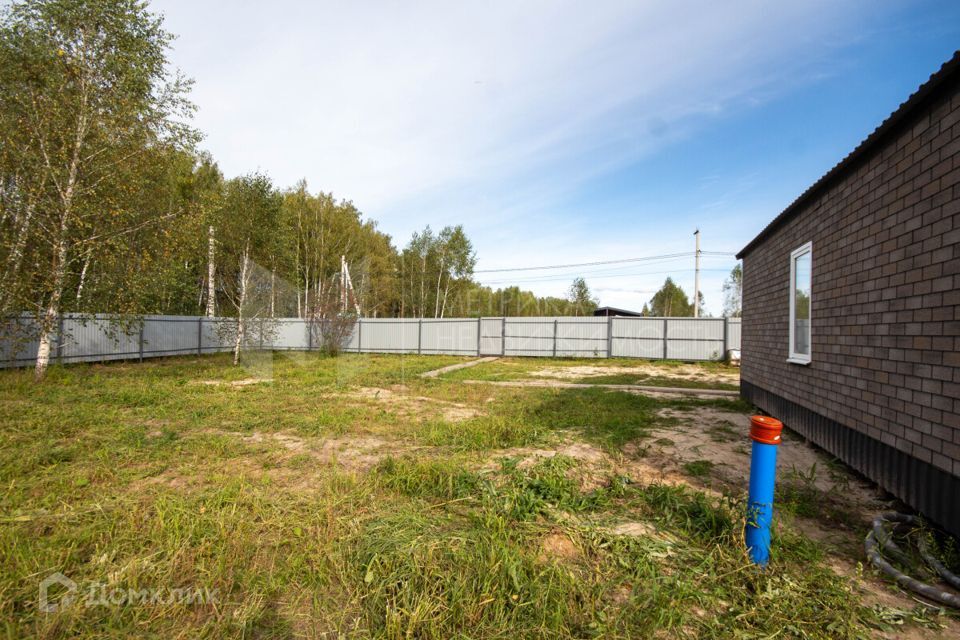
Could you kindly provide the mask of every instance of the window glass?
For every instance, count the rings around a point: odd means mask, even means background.
[[[811,330],[810,322],[811,294],[811,274],[812,258],[811,251],[808,249],[801,253],[795,254],[793,268],[793,308],[792,355],[810,357]]]

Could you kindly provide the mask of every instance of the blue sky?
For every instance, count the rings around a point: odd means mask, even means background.
[[[152,6],[166,15],[167,28],[179,36],[172,53],[174,64],[195,80],[196,124],[206,135],[205,143],[227,175],[263,170],[283,187],[305,177],[311,188],[352,200],[402,247],[416,228],[463,224],[477,249],[479,269],[597,261],[690,251],[699,226],[705,251],[737,251],[810,184],[843,157],[960,47],[960,2],[645,2],[610,0],[598,3],[572,2],[212,2],[156,0]],[[604,304],[639,309],[668,274],[693,291],[692,258],[614,267],[478,275],[494,287],[513,282],[542,294],[561,295],[575,275],[583,275]],[[735,262],[730,258],[706,258],[702,279],[708,312],[720,313],[722,280]]]

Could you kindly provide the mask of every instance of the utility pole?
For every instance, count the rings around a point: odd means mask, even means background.
[[[694,302],[694,318],[698,318],[700,310],[700,261],[701,257],[700,240],[700,232],[698,228],[694,233],[695,239],[695,279]]]

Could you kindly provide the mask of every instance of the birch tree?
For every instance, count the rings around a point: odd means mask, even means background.
[[[723,316],[736,318],[741,317],[742,299],[742,266],[738,263],[732,270],[727,279],[724,281],[722,289],[723,295]]]
[[[0,313],[32,312],[36,320],[39,344],[35,370],[38,379],[44,375],[50,359],[51,345],[68,283],[87,260],[96,260],[102,248],[177,213],[143,212],[132,205],[130,182],[144,164],[157,158],[157,147],[190,145],[194,134],[182,123],[192,109],[186,98],[189,83],[168,71],[167,54],[170,38],[159,19],[136,0],[23,0],[0,9],[0,170],[2,174],[2,238],[3,266]]]
[[[234,364],[238,364],[242,350],[249,343],[266,341],[265,331],[272,330],[273,324],[264,320],[268,314],[271,300],[270,271],[263,267],[275,252],[274,244],[279,236],[281,197],[267,177],[260,174],[252,174],[227,181],[222,207],[218,216],[219,282],[234,320],[223,324],[221,333],[233,342]]]

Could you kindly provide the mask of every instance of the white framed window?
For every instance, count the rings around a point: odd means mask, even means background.
[[[805,365],[811,363],[811,327],[812,289],[812,242],[809,242],[791,252],[790,259],[789,340],[789,353],[788,362]]]

